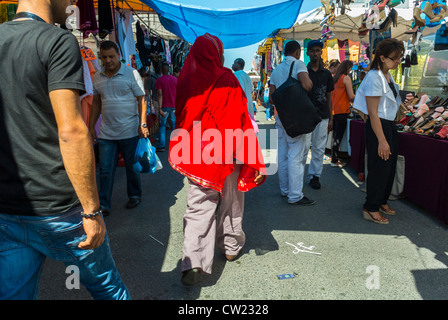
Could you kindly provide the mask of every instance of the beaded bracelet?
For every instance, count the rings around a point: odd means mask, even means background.
[[[84,218],[91,218],[96,216],[102,214],[102,210],[101,209],[97,211],[90,214],[85,214],[82,210],[81,215]]]

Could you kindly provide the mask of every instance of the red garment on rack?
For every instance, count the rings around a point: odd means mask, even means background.
[[[78,0],[77,5],[79,9],[80,13],[79,30],[83,32],[83,37],[86,38],[88,37],[90,33],[98,34],[98,26],[97,22],[95,9],[93,0]]]

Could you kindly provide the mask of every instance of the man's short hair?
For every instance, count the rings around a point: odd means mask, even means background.
[[[108,50],[112,48],[118,53],[119,53],[119,49],[117,44],[116,43],[112,41],[106,40],[107,41],[103,41],[100,45],[100,50]]]
[[[287,42],[285,46],[284,55],[291,55],[297,50],[301,48],[301,47],[298,41],[293,40],[288,42]]]
[[[234,63],[238,65],[238,67],[239,65],[241,69],[244,69],[245,65],[245,61],[241,58],[236,58],[238,59],[235,59]]]

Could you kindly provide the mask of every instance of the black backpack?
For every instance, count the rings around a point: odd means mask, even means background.
[[[321,120],[317,110],[299,81],[291,76],[295,60],[291,66],[288,79],[278,88],[272,93],[272,99],[274,102],[280,120],[287,134],[293,138],[299,135],[312,132],[317,125]]]

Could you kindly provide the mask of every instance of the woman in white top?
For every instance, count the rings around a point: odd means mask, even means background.
[[[404,51],[403,43],[395,39],[385,39],[376,47],[375,56],[369,68],[370,69],[357,91],[353,107],[370,116],[366,122],[365,133],[366,145],[368,157],[367,162],[368,173],[367,182],[367,194],[363,209],[364,218],[371,221],[382,224],[390,223],[381,213],[392,215],[397,213],[386,204],[390,195],[395,175],[398,152],[398,135],[394,120],[400,104],[399,88],[388,71],[399,67]]]

